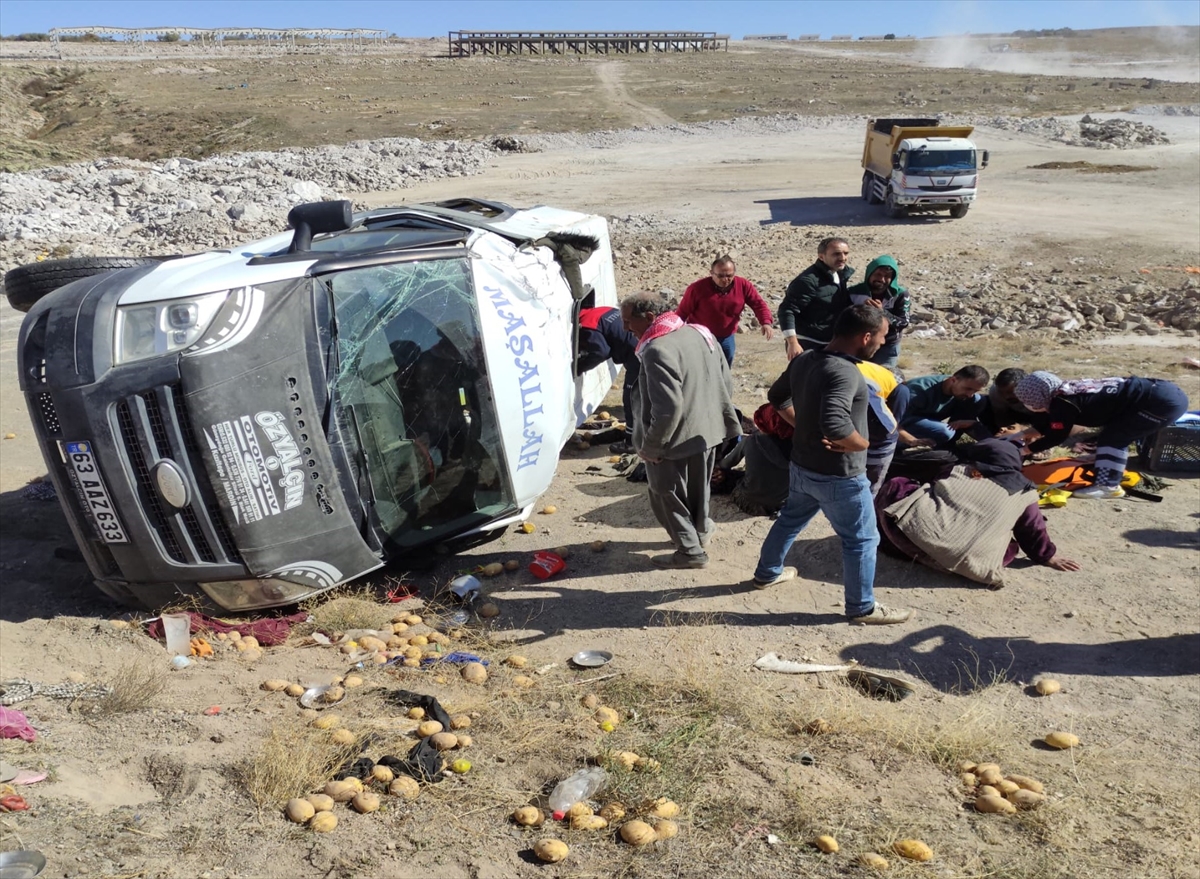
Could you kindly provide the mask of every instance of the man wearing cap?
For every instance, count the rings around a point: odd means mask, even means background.
[[[1129,445],[1176,421],[1187,409],[1187,395],[1176,385],[1167,381],[1140,377],[1064,380],[1047,371],[1036,371],[1017,382],[1016,397],[1033,413],[1044,413],[1045,434],[1028,447],[1034,453],[1062,444],[1075,425],[1103,428],[1097,439],[1094,485],[1073,492],[1074,497],[1093,499],[1122,498],[1125,493],[1120,484],[1124,474]]]
[[[768,340],[772,338],[774,320],[770,310],[755,287],[748,279],[736,275],[736,266],[732,257],[724,254],[712,263],[709,276],[698,280],[688,286],[675,312],[687,322],[705,326],[717,340],[726,358],[728,365],[732,367],[736,347],[735,338],[744,308],[749,307],[760,323],[762,335]]]

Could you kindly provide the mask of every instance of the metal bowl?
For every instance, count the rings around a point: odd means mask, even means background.
[[[33,879],[41,873],[46,865],[46,858],[40,852],[28,850],[20,850],[0,853],[0,879]]]
[[[324,696],[329,690],[333,689],[333,685],[311,686],[300,696],[299,701],[302,707],[322,710],[331,706],[337,704],[345,698],[344,692],[341,699],[336,700],[332,702],[325,700]]]
[[[573,665],[583,668],[593,668],[602,666],[613,660],[613,654],[607,651],[599,650],[583,650],[575,654],[570,660]]]

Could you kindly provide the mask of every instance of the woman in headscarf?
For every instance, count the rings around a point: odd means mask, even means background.
[[[876,499],[877,517],[882,547],[888,551],[999,589],[1004,585],[1003,570],[1022,550],[1032,561],[1062,571],[1079,571],[1078,562],[1059,556],[1039,509],[1037,488],[1021,474],[1022,462],[1019,446],[1008,440],[992,437],[956,450],[961,461],[931,483],[921,484],[902,476],[888,480]]]
[[[1096,440],[1095,480],[1093,485],[1073,492],[1073,497],[1095,499],[1119,498],[1126,494],[1120,485],[1126,465],[1129,445],[1175,422],[1187,409],[1187,396],[1178,386],[1168,381],[1138,377],[1070,380],[1066,382],[1050,372],[1037,371],[1018,381],[1015,391],[1018,400],[1031,412],[1041,414],[1037,426],[1045,432],[1028,448],[1035,453],[1062,444],[1075,425],[1103,428]]]

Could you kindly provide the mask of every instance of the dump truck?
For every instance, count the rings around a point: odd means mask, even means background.
[[[862,162],[863,171],[861,197],[870,204],[883,204],[888,218],[899,218],[913,212],[927,212],[947,210],[954,219],[964,218],[977,195],[978,173],[988,165],[988,151],[978,151],[969,138],[973,131],[970,125],[945,125],[935,118],[880,118],[868,120]]]

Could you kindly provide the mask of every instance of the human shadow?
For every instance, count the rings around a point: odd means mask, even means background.
[[[1127,540],[1151,547],[1162,548],[1200,549],[1200,532],[1186,532],[1152,528],[1150,529],[1133,529],[1125,531],[1122,536]]]
[[[106,617],[120,610],[121,606],[100,592],[92,583],[92,576],[79,550],[57,498],[52,494],[36,495],[30,487],[0,493],[0,619],[13,622],[64,615]]]
[[[769,217],[759,223],[763,226],[789,224],[796,226],[814,225],[849,226],[878,226],[902,221],[886,218],[881,205],[869,205],[858,196],[833,196],[829,197],[809,197],[778,199],[768,199],[754,202],[768,207]],[[912,222],[936,223],[949,220],[948,215],[943,213],[915,214],[903,219]]]
[[[873,668],[893,669],[922,678],[935,688],[946,692],[967,691],[984,687],[998,679],[1026,680],[1038,674],[1051,673],[1085,675],[1163,677],[1200,674],[1200,632],[1099,643],[1041,642],[1021,637],[977,637],[955,626],[941,625],[913,632],[894,642],[866,642],[844,648],[839,655],[846,660],[853,659]]]

